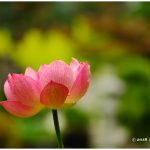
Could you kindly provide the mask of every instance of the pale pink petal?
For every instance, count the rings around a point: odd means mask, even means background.
[[[39,74],[39,80],[40,84],[42,87],[43,88],[51,81],[61,84],[65,86],[69,89],[70,89],[73,83],[73,72],[71,68],[66,64],[62,61],[57,60],[46,66],[47,65],[42,65],[39,70],[38,72]]]
[[[65,100],[66,105],[68,103],[75,103],[77,101],[84,95],[88,88],[90,80],[90,72],[89,65],[86,63],[80,63],[80,65],[77,70],[77,73],[76,78],[70,91],[66,101]]]
[[[29,106],[23,104],[18,101],[12,101],[10,100],[8,101],[9,100],[0,102],[0,106],[1,104],[7,111],[13,115],[20,117],[25,117],[23,118],[28,117],[30,117],[34,115],[40,111],[42,109],[40,108],[36,108]]]
[[[56,109],[60,107],[64,104],[64,100],[65,101],[69,91],[68,88],[63,85],[56,83],[52,81],[51,82],[47,84],[41,93],[40,99],[41,97],[41,103],[46,106],[52,109]]]
[[[16,98],[13,94],[11,89],[10,88],[8,81],[7,79],[4,84],[4,92],[7,99],[11,99],[16,100]]]
[[[74,73],[76,71],[80,64],[77,59],[73,58],[72,59],[72,60],[70,64],[70,66]]]
[[[4,87],[5,93],[7,98],[12,100],[19,101],[23,104],[30,106],[37,104],[40,104],[40,88],[37,82],[31,78],[27,76],[20,74],[13,74],[13,75],[8,77],[8,83],[7,80]]]
[[[27,76],[28,76],[37,81],[38,79],[38,73],[35,71],[30,67],[28,67],[27,69],[26,67],[25,74]]]

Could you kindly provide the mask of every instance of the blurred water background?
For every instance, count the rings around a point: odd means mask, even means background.
[[[45,63],[47,64],[54,60],[59,59],[66,61],[68,64],[71,60],[72,56],[82,61],[87,61],[91,64],[92,80],[89,89],[85,96],[73,107],[59,110],[60,123],[64,144],[66,148],[146,148],[150,147],[150,142],[133,142],[131,138],[149,138],[150,134],[150,29],[150,2],[0,2],[0,96],[1,100],[5,100],[3,85],[8,73],[23,73],[26,67],[30,66],[37,70],[40,65]],[[34,117],[24,119],[15,117],[10,115],[2,108],[0,108],[0,148],[52,148],[57,147],[57,143],[53,124],[51,111],[47,109],[44,110]]]

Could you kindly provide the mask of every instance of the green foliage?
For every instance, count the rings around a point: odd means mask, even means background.
[[[135,15],[139,15],[147,19],[148,20],[150,20],[149,15],[150,17],[150,7],[149,2],[140,2],[137,9],[135,13],[137,14]]]
[[[80,128],[84,127],[85,128],[89,121],[90,117],[89,115],[88,115],[83,111],[76,108],[75,108],[71,107],[73,108],[68,108],[64,109],[64,113],[67,119],[67,122],[68,126],[73,128],[74,127],[82,127]]]
[[[145,58],[135,55],[131,55],[126,58],[123,59],[122,62],[119,63],[118,68],[118,72],[120,76],[126,83],[126,91],[121,100],[119,112],[120,120],[130,128],[134,134],[138,131],[136,130],[140,130],[141,126],[145,127],[145,122],[141,122],[141,121],[144,116],[149,114],[150,102],[150,97],[149,93],[150,89],[150,65],[149,61]],[[147,134],[147,130],[142,129],[142,135],[144,133]],[[138,136],[140,136],[141,134],[140,132]]]

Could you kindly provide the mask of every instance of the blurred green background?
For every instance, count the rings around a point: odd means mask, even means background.
[[[131,138],[149,138],[150,134],[150,29],[150,2],[54,2],[0,2],[0,94],[1,100],[5,100],[5,96],[3,90],[3,85],[8,73],[23,73],[26,67],[30,66],[37,70],[40,64],[46,63],[47,64],[54,60],[59,59],[63,60],[68,63],[71,61],[71,57],[75,57],[80,61],[88,61],[91,66],[92,80],[87,93],[74,107],[67,108],[59,110],[60,123],[64,144],[66,148],[146,148],[150,147],[150,142],[133,142]],[[30,118],[23,119],[12,116],[6,112],[3,108],[0,108],[0,148],[53,148],[57,147],[57,140],[56,140],[51,111],[47,109],[43,110],[37,115]]]

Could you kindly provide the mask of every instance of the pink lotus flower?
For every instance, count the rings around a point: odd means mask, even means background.
[[[8,112],[16,116],[21,117],[29,117],[34,115],[38,112],[45,107],[52,109],[57,109],[65,105],[69,105],[74,104],[85,94],[89,85],[90,79],[90,69],[88,64],[84,62],[79,63],[76,59],[73,59],[70,66],[63,62],[59,60],[55,61],[48,65],[42,65],[36,73],[32,68],[28,67],[25,72],[25,74],[9,74],[4,86],[4,90],[7,100],[0,103]]]

